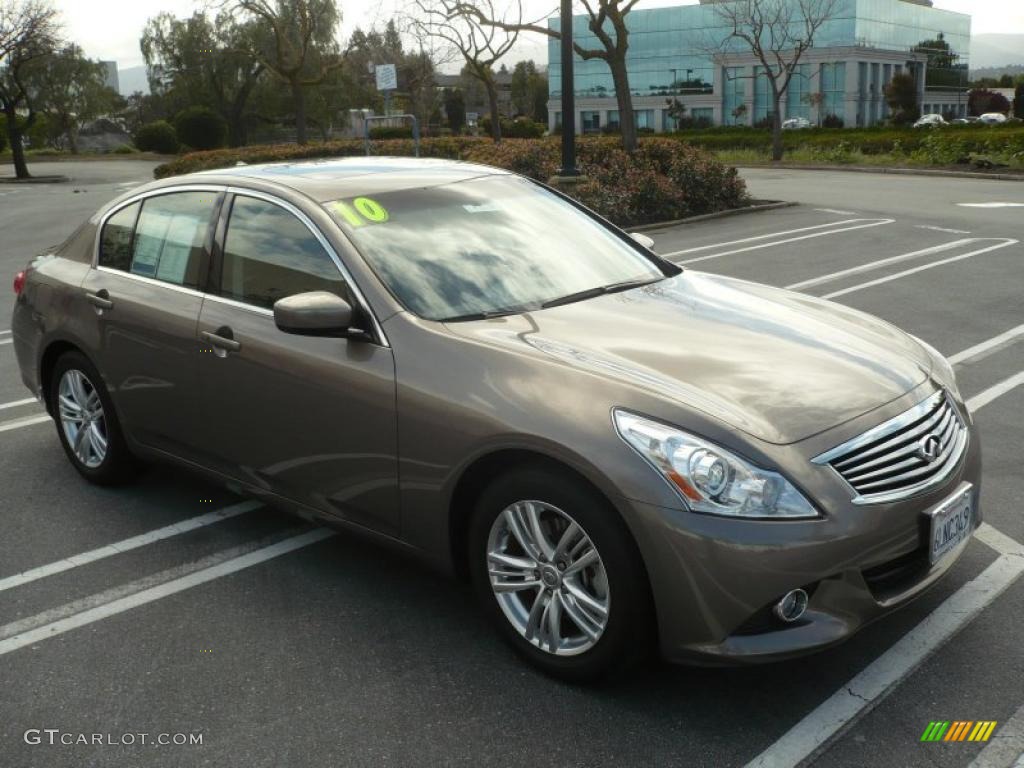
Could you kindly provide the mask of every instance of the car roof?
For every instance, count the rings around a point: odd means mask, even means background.
[[[233,166],[229,168],[204,171],[174,178],[176,184],[205,180],[204,177],[215,176],[220,180],[243,182],[250,179],[291,188],[321,202],[359,194],[378,194],[412,188],[437,186],[489,175],[508,175],[508,171],[486,165],[432,158],[384,157],[348,157],[306,161]]]

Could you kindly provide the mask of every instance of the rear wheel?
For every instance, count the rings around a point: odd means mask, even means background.
[[[477,596],[504,636],[519,653],[548,674],[575,682],[591,681],[630,665],[648,653],[652,624],[648,583],[636,548],[619,514],[601,495],[574,476],[540,467],[518,470],[499,477],[481,494],[473,517],[469,539],[471,572]]]
[[[78,472],[92,482],[103,485],[118,484],[131,479],[137,471],[137,464],[127,446],[109,396],[98,371],[83,354],[72,351],[61,356],[54,367],[50,385],[50,401],[56,419],[59,438],[67,456]]]

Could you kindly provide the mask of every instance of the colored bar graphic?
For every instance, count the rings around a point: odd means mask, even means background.
[[[920,738],[921,742],[935,742],[939,741],[950,742],[975,741],[980,742],[988,741],[997,725],[997,721],[930,721]]]

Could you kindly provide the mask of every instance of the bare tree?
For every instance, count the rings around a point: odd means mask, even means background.
[[[584,60],[600,59],[606,62],[611,72],[618,108],[623,146],[629,152],[635,151],[637,144],[637,134],[626,62],[629,33],[625,18],[639,0],[580,0],[588,19],[588,28],[600,43],[600,47],[585,47],[574,40],[574,51]],[[489,16],[480,3],[464,0],[458,4],[461,14],[477,19],[481,23],[502,29],[537,33],[561,40],[561,32],[538,22],[526,23],[511,23]],[[517,0],[520,18],[522,18],[522,0]],[[561,87],[573,87],[564,82]]]
[[[413,27],[420,36],[440,39],[462,57],[467,72],[483,86],[487,94],[492,136],[496,142],[501,142],[500,113],[493,67],[517,42],[519,31],[513,23],[499,25],[487,23],[483,19],[495,19],[497,15],[493,0],[474,0],[474,14],[464,13],[461,0],[414,0],[417,14],[413,21]]]
[[[6,124],[16,177],[23,180],[29,176],[22,140],[23,132],[31,128],[36,119],[32,90],[28,82],[28,76],[34,63],[53,52],[58,45],[59,31],[57,12],[47,0],[0,0],[0,108],[6,116]],[[27,115],[22,122],[19,110],[25,111]]]
[[[712,40],[708,46],[720,61],[736,54],[737,45],[753,53],[760,66],[760,71],[768,81],[771,93],[772,145],[773,160],[781,160],[783,155],[781,104],[803,55],[814,45],[814,39],[821,27],[835,15],[838,0],[731,0],[714,4],[714,15],[726,30],[722,40]]]
[[[256,23],[253,34],[247,36],[245,51],[290,88],[295,112],[297,143],[304,144],[307,138],[306,88],[323,82],[332,71],[342,66],[343,58],[338,49],[336,34],[341,15],[334,0],[225,0],[222,5]]]

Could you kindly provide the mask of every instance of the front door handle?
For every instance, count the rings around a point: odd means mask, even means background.
[[[99,310],[108,310],[113,308],[113,302],[110,300],[108,291],[105,289],[101,289],[95,293],[87,292],[86,297],[87,301]]]
[[[216,332],[204,331],[200,333],[201,338],[209,343],[213,348],[215,354],[219,357],[225,357],[229,351],[236,352],[241,349],[241,344],[233,339],[233,333],[230,328],[226,327],[217,328]]]

